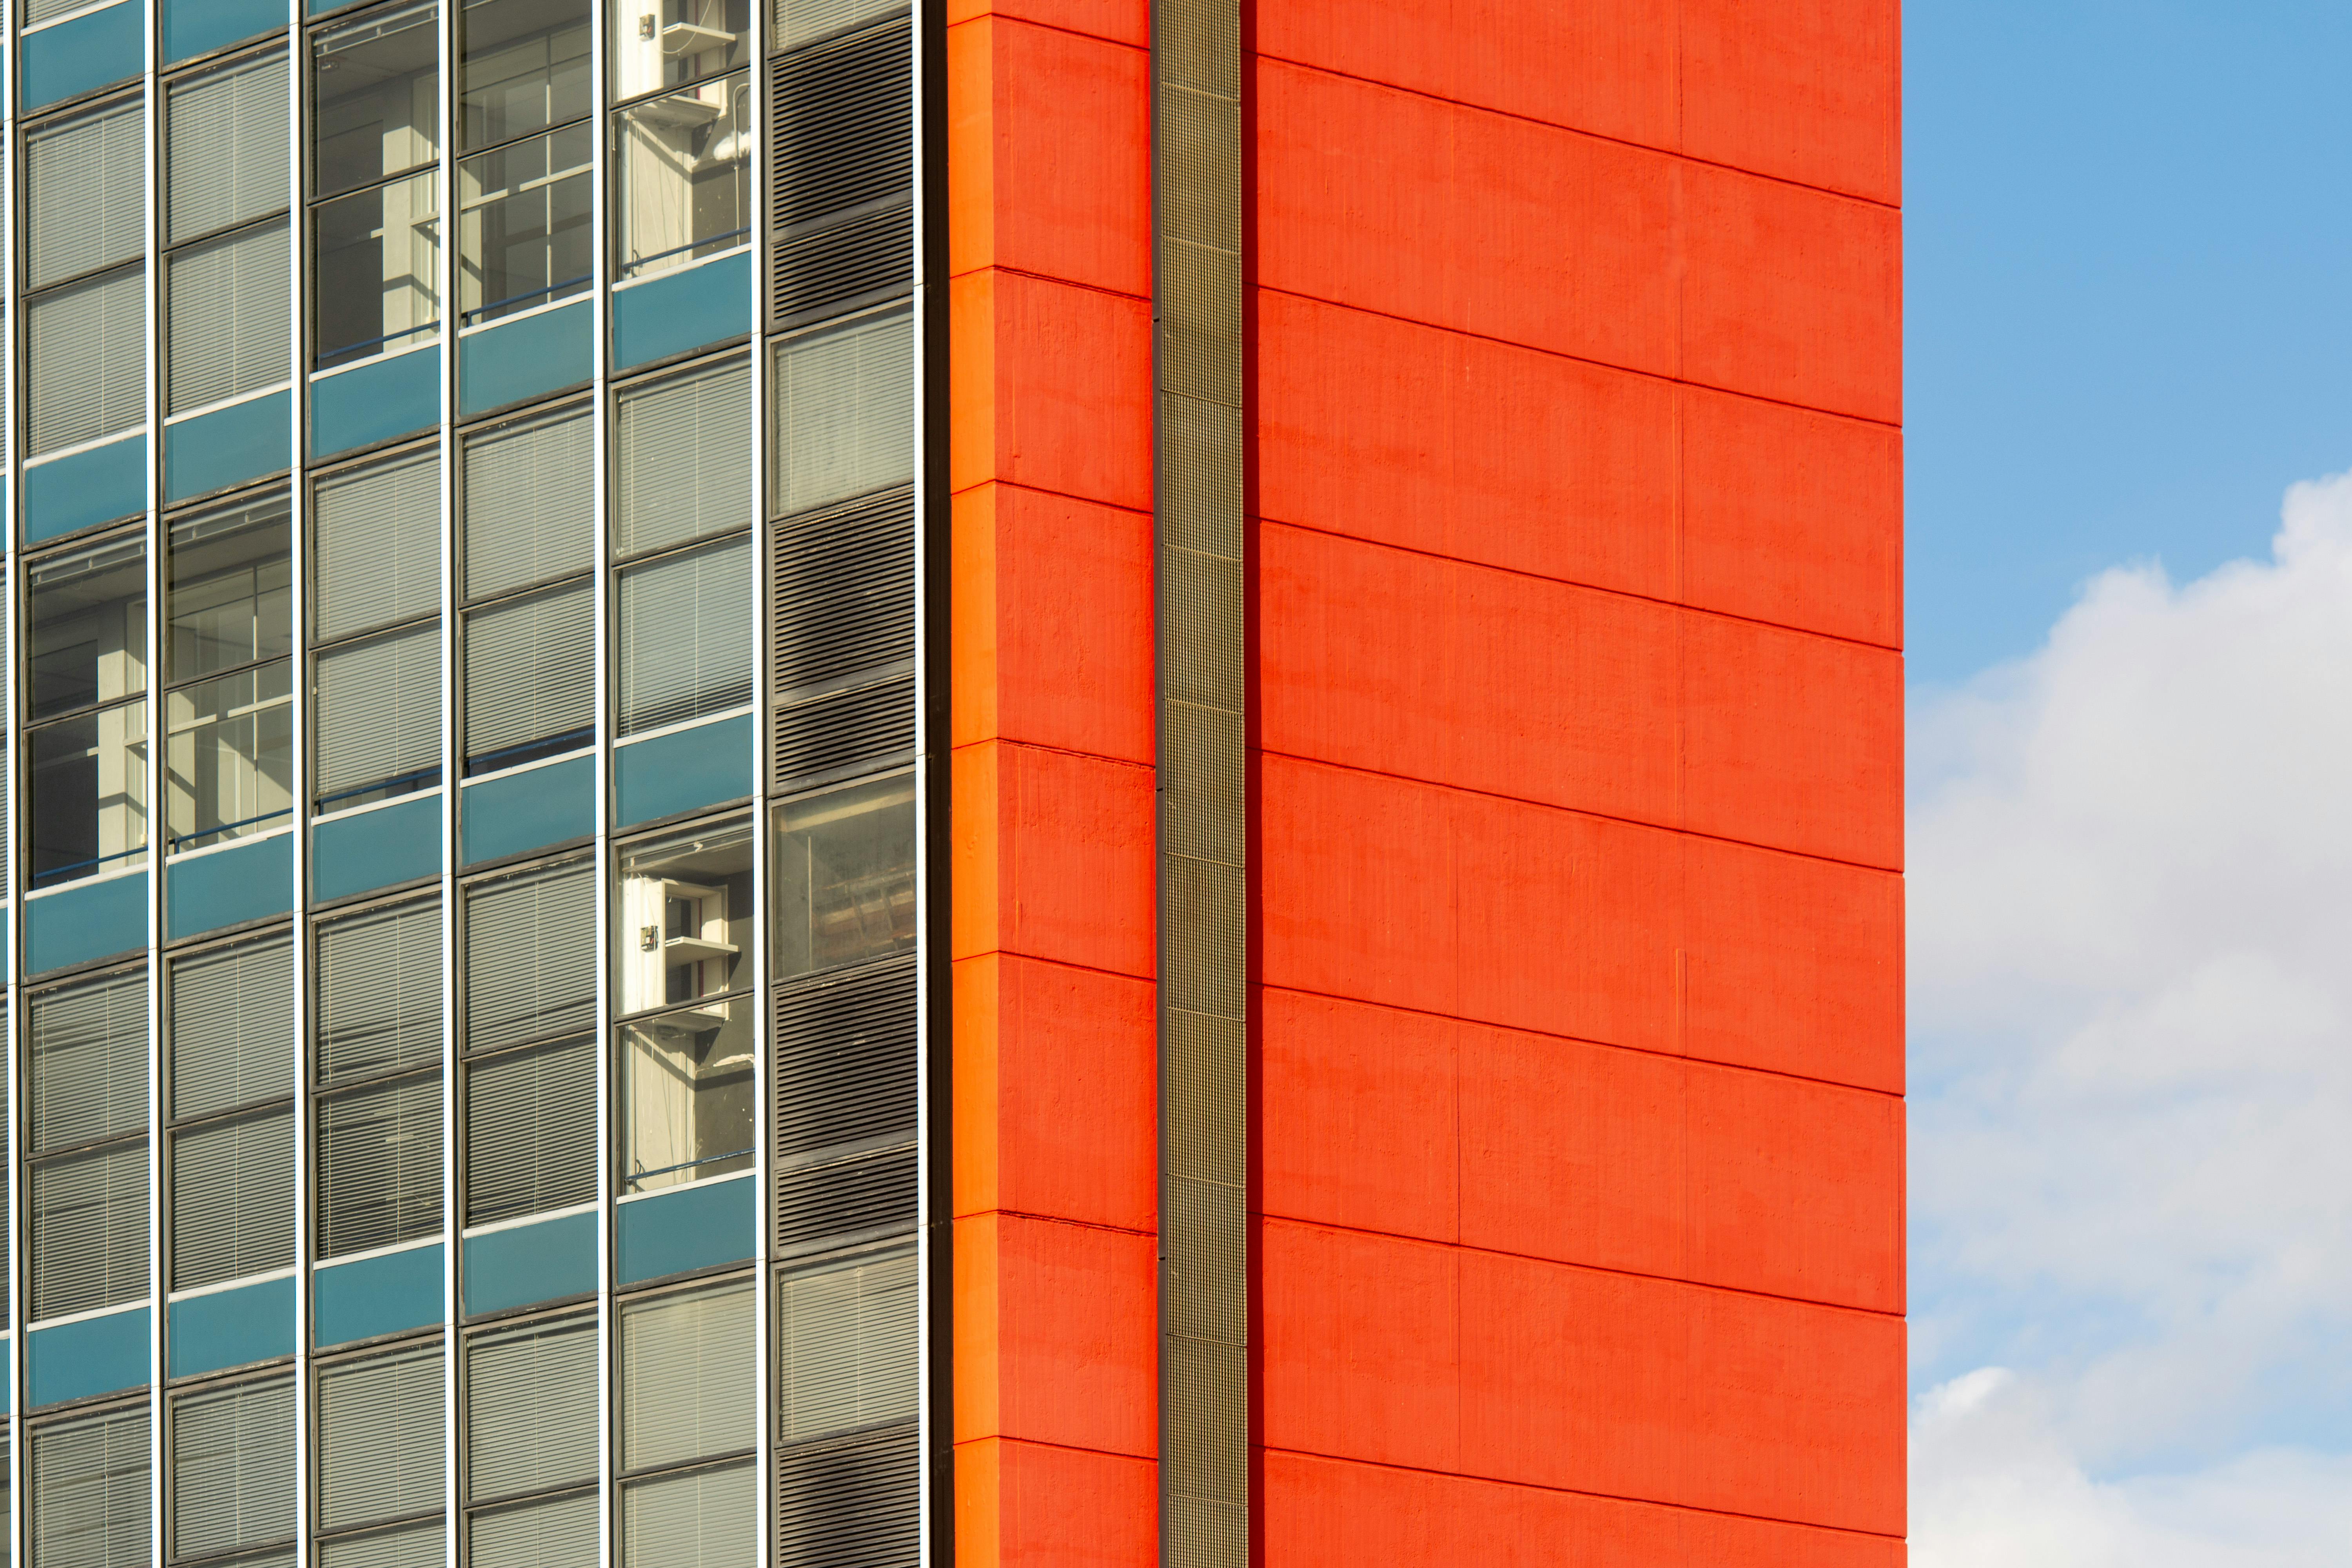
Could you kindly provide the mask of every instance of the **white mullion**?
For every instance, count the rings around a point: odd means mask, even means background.
[[[613,726],[608,716],[611,588],[607,468],[610,409],[610,172],[606,78],[610,64],[608,7],[604,0],[593,0],[591,10],[592,163],[592,330],[595,339],[592,360],[592,547],[594,587],[592,623],[592,688],[595,717],[593,839],[596,1054],[594,1093],[597,1315],[599,1399],[599,1560],[609,1564],[618,1560],[614,1487],[616,1393],[613,1293],[614,1286],[613,1083],[614,1032],[611,1026],[611,902],[612,863],[609,778]]]
[[[751,990],[754,1109],[753,1348],[755,1393],[755,1561],[766,1563],[773,1556],[773,1420],[772,1216],[772,1108],[771,1104],[768,978],[769,942],[769,760],[773,649],[769,633],[773,590],[767,440],[771,398],[767,316],[763,308],[769,245],[765,128],[770,121],[770,6],[754,8],[750,68],[747,200],[751,254],[750,314],[751,433],[754,579],[752,818],[753,847]]]
[[[162,99],[158,76],[160,2],[152,0],[144,8],[142,83],[145,189],[142,203],[146,359],[144,385],[146,437],[145,578],[145,688],[147,930],[144,945],[147,1012],[147,1119],[150,1485],[151,1528],[159,1549],[167,1542],[164,1367],[163,1151],[162,1104],[162,956],[164,907],[162,666],[163,655],[163,540],[159,510],[163,451],[161,387],[163,366],[160,238]]]
[[[314,1205],[312,1188],[313,1108],[308,1044],[312,1014],[310,901],[311,772],[309,754],[311,682],[308,629],[310,567],[306,422],[308,402],[307,337],[312,282],[305,265],[310,218],[305,201],[308,56],[299,0],[289,0],[287,42],[289,279],[294,280],[289,322],[289,407],[291,467],[289,501],[289,637],[295,699],[290,709],[290,804],[292,812],[291,1056],[294,1088],[293,1163],[295,1247],[295,1561],[310,1563],[315,1438],[311,1394],[312,1279]]]
[[[22,426],[15,416],[25,381],[16,355],[23,308],[16,295],[16,255],[22,239],[15,174],[19,165],[14,70],[0,73],[0,201],[5,201],[5,244],[0,244],[0,296],[6,307],[0,318],[0,364],[5,365],[6,396],[0,399],[0,430],[6,433],[5,529],[0,529],[5,572],[0,584],[7,598],[5,649],[0,649],[0,668],[5,675],[5,697],[0,697],[0,722],[6,725],[5,756],[0,784],[6,791],[8,830],[0,849],[7,868],[5,967],[6,1225],[5,1243],[10,1329],[7,1375],[7,1555],[10,1562],[24,1562],[24,1415],[27,1394],[24,1325],[29,1319],[24,1225],[23,1079],[19,1068],[25,994],[18,982],[24,926],[23,858],[16,852],[25,826],[18,784],[23,749],[17,694],[23,602],[19,550],[22,483]],[[15,57],[16,0],[0,0],[0,38]]]
[[[918,1494],[919,1560],[934,1560],[934,1522],[942,1500],[934,1497],[932,1458],[938,1417],[931,1373],[934,1279],[931,1084],[931,989],[933,961],[929,940],[932,907],[928,826],[930,821],[931,745],[928,705],[929,656],[927,605],[931,591],[925,534],[929,511],[927,408],[929,281],[925,272],[926,184],[922,153],[925,143],[925,6],[910,6],[909,71],[913,180],[910,324],[912,372],[913,570],[915,755],[916,1026],[918,1415]]]
[[[443,847],[439,879],[442,905],[442,1048],[441,1104],[443,1130],[441,1183],[444,1300],[443,1340],[445,1500],[445,1563],[457,1568],[463,1518],[459,1510],[459,1268],[461,1254],[456,1209],[457,1198],[457,884],[454,868],[458,851],[458,768],[456,718],[456,608],[454,589],[455,416],[458,346],[456,318],[456,253],[460,226],[455,220],[455,38],[463,0],[441,0],[436,29],[437,225],[437,328],[442,357],[438,426],[441,565],[440,614]]]

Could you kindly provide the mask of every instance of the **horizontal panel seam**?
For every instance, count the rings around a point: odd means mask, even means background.
[[[1522,112],[1444,97],[1440,94],[1283,56],[1261,52],[1251,57],[1331,79],[1350,82],[1470,112],[1540,127],[1599,143],[1623,148],[1848,203],[1868,210],[1897,216],[1904,211],[1902,204],[1761,171],[1676,149],[1615,136]]]

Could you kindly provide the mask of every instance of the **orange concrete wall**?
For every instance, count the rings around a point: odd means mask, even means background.
[[[1260,1537],[1278,1567],[1889,1568],[1904,1558],[1898,82],[1894,0],[1258,0],[1254,32],[1259,1002]]]
[[[1276,1568],[1899,1568],[1904,1531],[1897,21],[1894,0],[1257,0],[1249,8],[1255,808],[1259,1541]],[[1147,1568],[1156,1562],[1149,139],[1145,0],[948,0],[953,429],[958,1560],[972,1566]]]
[[[1143,0],[952,0],[948,47],[952,531],[957,1559],[963,1564],[1150,1564],[1157,1561],[1154,948],[1149,104]]]

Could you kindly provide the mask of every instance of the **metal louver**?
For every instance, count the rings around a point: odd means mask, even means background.
[[[784,55],[772,65],[772,219],[776,243],[772,267],[772,315],[779,327],[908,290],[912,278],[912,109],[910,34],[907,20],[898,18],[868,29],[823,41]]]
[[[780,1568],[915,1568],[919,1557],[918,1427],[911,1423],[782,1451],[775,1460],[775,1539],[772,1561]]]
[[[913,960],[898,959],[817,983],[775,994],[772,1074],[775,1135],[774,1222],[776,1252],[784,1257],[908,1232],[916,1219],[916,989]]]
[[[773,689],[784,697],[911,661],[913,657],[914,500],[911,487],[901,486],[776,521],[772,527]]]
[[[812,784],[851,773],[873,771],[912,760],[916,740],[914,679],[910,673],[874,684],[824,695],[776,710],[772,729],[772,784],[777,788]]]

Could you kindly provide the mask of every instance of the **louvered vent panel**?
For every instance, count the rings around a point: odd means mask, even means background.
[[[857,673],[913,658],[913,495],[911,487],[899,487],[778,521],[772,526],[774,689],[780,695],[838,681]]]
[[[785,1449],[776,1458],[775,1535],[772,1559],[779,1568],[913,1568],[919,1562],[919,1436],[912,1423],[836,1441]]]
[[[792,52],[774,62],[772,68],[772,225],[778,241],[772,311],[780,321],[906,285],[911,278],[912,100],[908,26],[900,19]]]
[[[776,994],[773,1029],[775,1158],[780,1167],[798,1164],[831,1152],[845,1153],[893,1134],[912,1141],[917,1121],[917,1003],[915,965],[911,960],[896,960],[824,983],[782,991]]]
[[[772,730],[772,780],[777,787],[846,773],[866,771],[912,759],[916,740],[914,681],[910,674],[896,679],[825,695],[776,710]]]
[[[916,1151],[911,1142],[902,1146],[779,1174],[775,1181],[774,1207],[778,1255],[791,1256],[908,1233],[913,1229],[917,1214]]]

